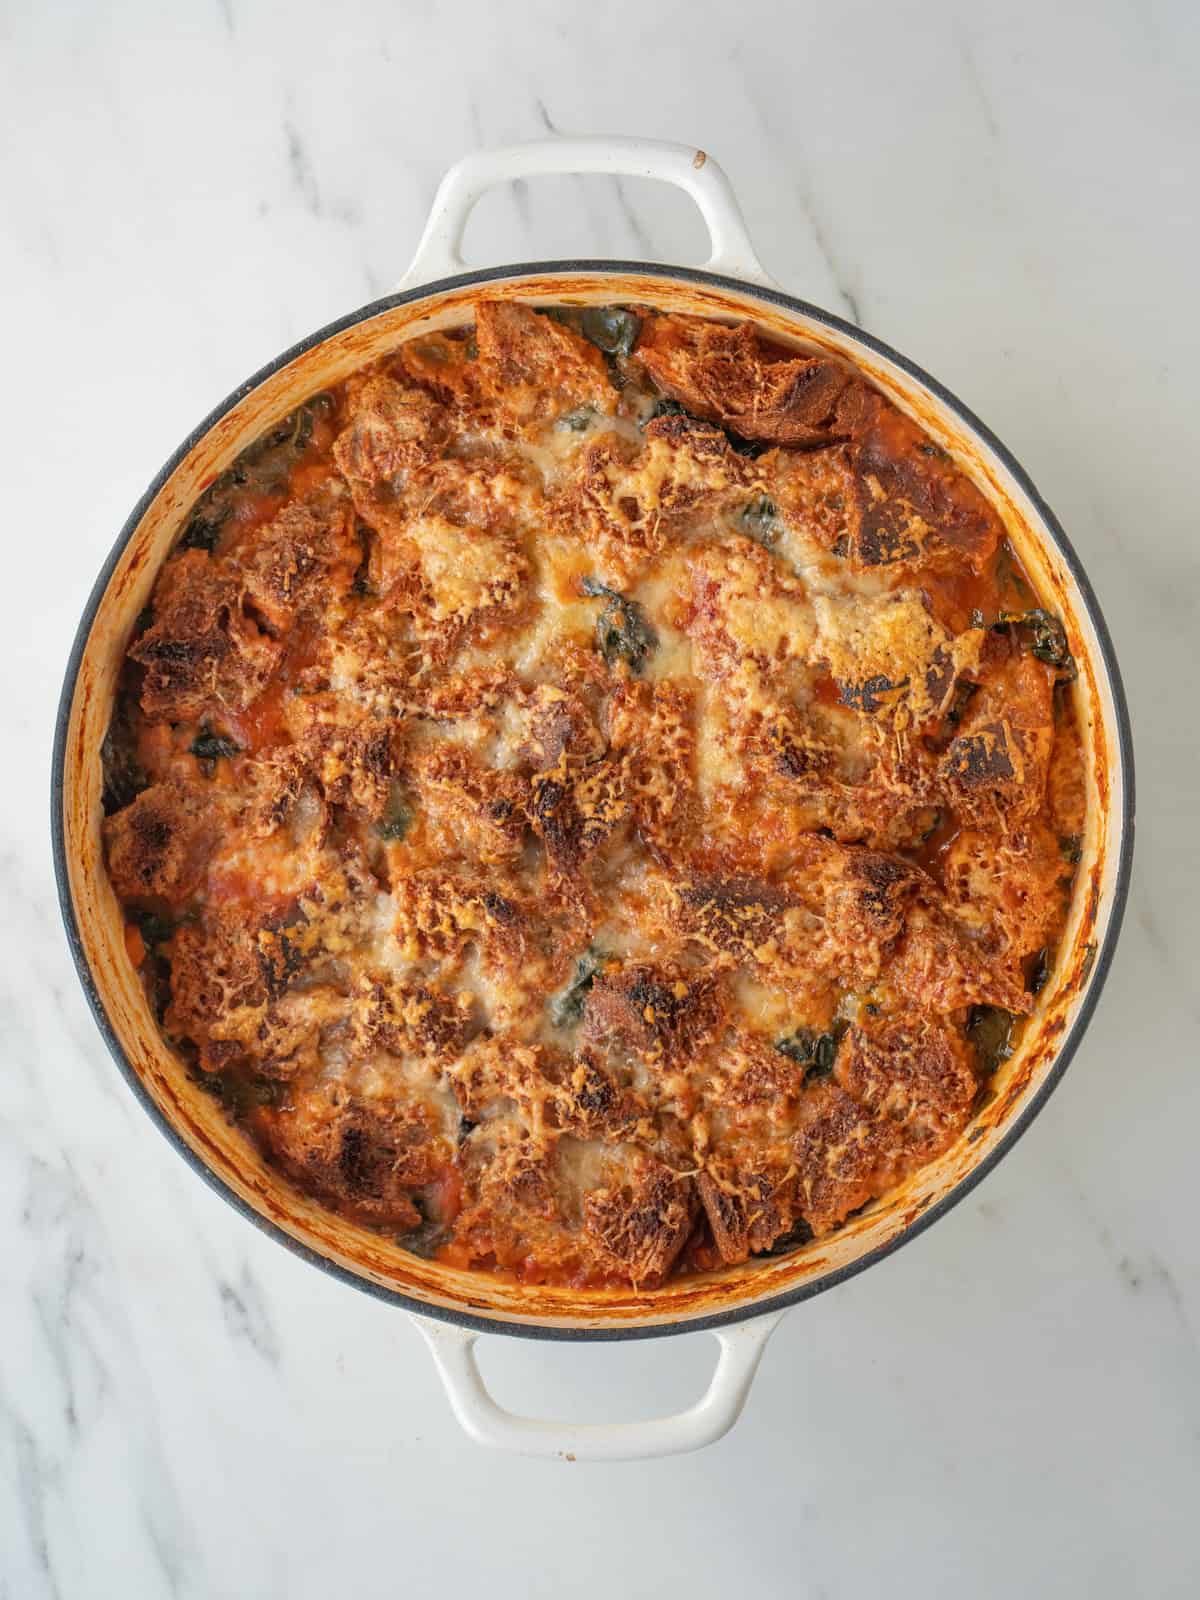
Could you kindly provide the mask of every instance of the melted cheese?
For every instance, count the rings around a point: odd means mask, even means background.
[[[1043,670],[988,666],[1004,645],[977,628],[955,635],[937,619],[936,575],[863,569],[831,553],[832,534],[764,500],[769,468],[686,415],[644,428],[655,406],[633,363],[618,394],[592,348],[567,328],[485,304],[477,354],[455,333],[419,341],[372,381],[351,380],[309,453],[344,466],[369,558],[355,575],[342,485],[293,521],[318,542],[286,556],[327,573],[292,616],[293,571],[274,585],[269,640],[239,615],[237,645],[283,661],[267,693],[236,724],[244,750],[204,773],[188,751],[200,730],[226,731],[221,702],[175,730],[134,708],[150,776],[188,801],[166,884],[186,919],[172,1017],[208,1070],[286,1086],[280,1105],[251,1119],[268,1152],[351,1214],[403,1232],[442,1218],[445,1259],[606,1283],[669,1271],[703,1203],[713,1239],[732,1260],[810,1215],[821,1228],[934,1147],[900,1125],[926,1070],[960,1075],[969,1005],[1022,1005],[1021,962],[1061,924],[1051,827],[1079,831],[1079,792],[1057,761],[1052,789],[984,827],[992,792],[970,795],[977,828],[945,852],[947,886],[916,872],[923,837],[984,760],[1010,751],[1018,787],[1043,783],[1054,733]],[[856,1023],[846,1054],[875,1095],[880,1031],[897,1062],[891,1129],[828,1077],[806,1082],[802,1043],[781,1054],[779,1041],[832,1029],[835,1016]],[[253,528],[235,551],[189,557],[190,604],[240,593],[255,550]],[[158,902],[130,810],[106,825],[123,894]],[[955,749],[944,716],[956,679],[991,673]],[[221,684],[222,612],[198,623],[206,672]],[[828,492],[850,493],[853,459],[840,445]],[[324,514],[338,520],[336,562],[318,547]],[[880,1145],[866,1177],[835,1174]],[[686,335],[679,359],[702,359],[704,337]],[[183,703],[206,703],[203,681],[185,687]],[[791,392],[765,369],[760,394]]]

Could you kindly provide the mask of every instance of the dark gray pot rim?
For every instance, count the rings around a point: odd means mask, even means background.
[[[910,360],[844,319],[783,292],[692,268],[612,260],[563,260],[512,265],[467,272],[375,300],[310,334],[247,379],[194,428],[155,476],[124,525],[91,591],[71,648],[56,718],[51,773],[51,830],[58,898],[72,959],[97,1026],[126,1082],[156,1125],[195,1172],[243,1216],[303,1260],[346,1283],[408,1311],[479,1332],[570,1341],[641,1339],[715,1329],[787,1308],[848,1280],[914,1239],[968,1195],[1014,1145],[1044,1107],[1074,1055],[1094,1011],[1111,966],[1127,902],[1133,854],[1135,802],[1132,737],[1126,697],[1111,637],[1091,583],[1061,524],[1011,452],[956,396]],[[1044,1082],[1020,1110],[996,1146],[949,1191],[894,1238],[821,1278],[774,1296],[692,1320],[638,1327],[576,1328],[509,1322],[424,1302],[371,1281],[319,1254],[258,1213],[201,1160],[153,1102],[117,1040],[83,949],[69,887],[62,802],[67,729],[80,663],[98,606],[121,555],[156,495],[184,458],[224,415],[274,373],[337,333],[388,310],[450,290],[506,279],[557,274],[635,274],[685,281],[747,294],[846,334],[894,364],[930,391],[993,451],[1032,502],[1078,586],[1095,631],[1114,702],[1121,759],[1124,826],[1117,866],[1112,912],[1090,976],[1088,990]]]

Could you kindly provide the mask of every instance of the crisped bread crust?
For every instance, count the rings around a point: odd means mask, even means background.
[[[1018,1029],[1062,929],[1086,806],[1065,636],[1036,604],[992,505],[941,449],[847,365],[772,345],[752,327],[619,309],[599,317],[483,300],[473,327],[423,334],[279,425],[201,498],[131,643],[106,760],[121,767],[104,827],[109,872],[166,1034],[280,1169],[318,1200],[445,1262],[537,1281],[641,1287],[823,1235],[960,1137],[994,1064],[979,1047],[981,1017]]]

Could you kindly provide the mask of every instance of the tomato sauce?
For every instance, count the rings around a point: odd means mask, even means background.
[[[553,319],[514,304],[481,302],[474,334],[428,339],[279,420],[193,506],[123,672],[120,694],[131,762],[105,803],[109,874],[126,909],[125,947],[194,1068],[288,1179],[340,1214],[438,1262],[526,1285],[644,1288],[821,1236],[964,1131],[994,1066],[980,1055],[981,1016],[998,1039],[1016,1038],[1050,948],[1087,796],[1048,619],[994,509],[941,449],[849,367],[761,343],[755,332],[621,308],[557,308]],[[1006,876],[967,869],[995,842]],[[818,547],[819,575],[784,552]]]

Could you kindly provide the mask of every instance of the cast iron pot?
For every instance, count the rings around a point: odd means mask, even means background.
[[[321,329],[250,378],[195,429],[165,465],[130,516],[89,597],[71,652],[58,714],[52,774],[53,843],[59,895],[72,955],[99,1028],[132,1091],[186,1160],[245,1216],[314,1265],[409,1311],[428,1340],[456,1414],[478,1442],[533,1454],[571,1458],[633,1458],[693,1449],[720,1437],[737,1419],[769,1334],[787,1308],[863,1270],[941,1216],[976,1184],[1032,1122],[1078,1048],[1111,962],[1127,893],[1133,841],[1133,775],[1128,713],[1109,633],[1083,569],[1054,516],[1011,454],[953,395],[903,357],[839,318],[779,291],[756,258],[729,183],[713,159],[690,147],[628,139],[548,140],[477,154],[454,166],[441,185],[415,259],[398,290]],[[849,358],[954,457],[995,505],[1028,571],[1065,622],[1080,669],[1077,685],[1089,786],[1089,821],[1063,953],[1018,1051],[998,1076],[993,1097],[950,1151],[832,1235],[783,1258],[757,1260],[649,1290],[583,1291],[506,1282],[418,1259],[387,1239],[327,1213],[288,1186],[186,1073],[159,1033],[124,947],[122,916],[102,863],[100,751],[126,641],[194,499],[251,441],[303,399],[420,332],[469,321],[482,294],[534,303],[633,303],[723,318],[750,318],[780,343]],[[610,261],[554,261],[467,271],[458,253],[465,222],[480,193],[496,183],[551,173],[599,173],[650,177],[676,184],[696,201],[712,238],[712,258],[700,269]],[[582,1341],[660,1336],[710,1330],[722,1348],[703,1398],[685,1413],[644,1422],[583,1425],[520,1418],[498,1408],[483,1385],[472,1349],[481,1332]]]

